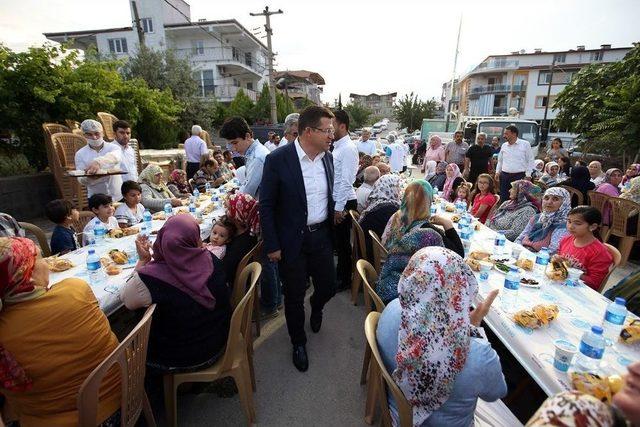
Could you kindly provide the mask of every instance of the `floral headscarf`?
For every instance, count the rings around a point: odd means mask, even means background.
[[[591,427],[610,427],[615,425],[615,420],[612,412],[609,406],[592,396],[576,391],[566,391],[550,397],[545,400],[545,401],[527,423],[525,427],[568,426]]]
[[[171,173],[169,177],[169,183],[175,185],[178,190],[182,193],[190,193],[191,191],[186,178],[187,176],[185,171],[181,169],[174,169]]]
[[[552,187],[545,191],[544,196],[550,195],[562,198],[562,204],[557,211],[549,213],[542,211],[538,219],[534,224],[527,238],[534,243],[542,240],[557,228],[560,227],[565,226],[568,214],[571,209],[571,196],[568,191],[563,188],[557,187]]]
[[[154,176],[163,172],[159,165],[153,164],[149,164],[140,174],[138,180],[141,183],[143,183],[163,194],[163,197],[169,198],[173,197],[170,191],[164,182],[160,181],[160,183],[156,184],[153,182]]]
[[[447,176],[444,184],[443,193],[443,197],[448,199],[450,194],[454,190],[453,186],[454,182],[457,178],[462,176],[458,165],[454,163],[447,164],[447,168],[450,167],[453,169],[453,176],[451,177]]]
[[[382,204],[389,203],[393,204],[399,208],[400,204],[400,176],[393,174],[388,174],[380,177],[375,183],[372,190],[367,199],[366,206],[361,215],[360,222],[364,219],[367,214]]]
[[[492,222],[505,215],[510,211],[515,211],[523,208],[528,205],[533,205],[537,211],[540,211],[540,198],[541,188],[526,180],[519,180],[512,182],[511,186],[517,190],[516,200],[510,199],[499,206],[492,218]]]
[[[0,311],[3,306],[37,298],[41,296],[46,292],[45,288],[34,283],[31,279],[36,264],[37,250],[34,242],[27,238],[19,237],[2,237],[0,241]],[[20,392],[29,390],[32,386],[32,381],[10,352],[0,343],[0,387],[8,390]]]
[[[396,356],[397,367],[392,376],[413,408],[413,425],[420,425],[449,398],[457,376],[465,366],[470,346],[470,307],[477,292],[478,285],[475,277],[462,258],[449,249],[438,247],[428,247],[415,252],[404,271],[398,285],[399,299],[402,313],[398,339],[398,348]]]
[[[260,232],[259,206],[255,199],[250,195],[243,193],[237,193],[230,195],[225,204],[227,215],[229,218],[243,225],[248,228],[252,236],[257,236]]]
[[[636,202],[636,203],[640,203],[640,176],[634,178],[630,180],[630,185],[628,188],[624,188],[621,193],[619,197]]]
[[[430,208],[433,198],[434,190],[428,182],[423,180],[416,180],[407,186],[403,195],[400,210],[393,215],[390,220],[391,222],[385,246],[389,249],[405,234],[413,228],[417,223],[421,223],[430,216]]]

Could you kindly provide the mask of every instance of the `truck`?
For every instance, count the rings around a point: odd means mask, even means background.
[[[505,142],[503,136],[504,128],[510,125],[515,125],[519,131],[519,138],[526,140],[530,143],[534,158],[538,156],[538,152],[540,143],[540,127],[538,123],[532,120],[527,120],[516,117],[493,117],[463,116],[459,122],[456,130],[463,132],[463,136],[466,142],[471,145],[475,142],[477,133],[482,132],[487,135],[487,143],[491,143],[492,137],[498,137],[501,143]]]

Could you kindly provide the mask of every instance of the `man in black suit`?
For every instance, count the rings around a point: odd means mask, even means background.
[[[323,306],[335,293],[335,272],[331,234],[334,206],[332,198],[334,173],[332,156],[328,149],[333,138],[332,113],[324,107],[310,106],[301,113],[298,124],[299,136],[294,142],[274,151],[266,158],[260,190],[260,217],[265,250],[270,260],[279,262],[279,270],[283,286],[285,313],[288,331],[293,345],[293,362],[297,369],[304,372],[308,369],[308,359],[306,350],[305,317],[304,302],[307,280],[311,276],[315,290],[311,298],[311,308],[310,325],[313,332],[318,333],[321,327]]]

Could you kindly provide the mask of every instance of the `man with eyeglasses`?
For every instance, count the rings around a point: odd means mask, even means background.
[[[333,187],[334,179],[333,156],[328,150],[333,137],[334,129],[332,125],[333,114],[325,108],[317,106],[309,106],[301,113],[298,122],[299,136],[294,142],[274,151],[266,158],[260,190],[260,217],[265,252],[271,261],[278,262],[280,275],[283,283],[284,302],[286,321],[293,348],[293,365],[302,373],[308,369],[308,357],[306,349],[305,318],[304,304],[308,277],[312,278],[314,290],[310,300],[311,306],[310,327],[314,333],[320,332],[324,305],[335,295],[335,272],[333,256],[332,229],[334,216]]]

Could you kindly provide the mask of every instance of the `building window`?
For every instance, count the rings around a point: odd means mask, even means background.
[[[572,70],[570,71],[554,71],[552,84],[554,85],[561,84],[565,85],[571,82],[573,76],[578,70]],[[550,81],[551,77],[551,73],[548,71],[540,71],[538,77],[538,85],[548,85]]]
[[[566,61],[566,55],[565,53],[562,53],[558,54],[554,54],[554,62],[559,63],[565,63]]]
[[[204,41],[202,40],[193,40],[192,43],[193,54],[196,55],[204,55]]]
[[[232,47],[232,56],[233,60],[239,61],[239,52],[237,48],[236,47]]]
[[[108,43],[110,52],[119,54],[122,53],[127,53],[128,51],[126,38],[116,38],[114,39],[108,39]]]
[[[240,87],[240,81],[238,79],[234,78],[233,81],[233,86],[238,87]]]
[[[199,95],[205,97],[214,95],[215,90],[213,70],[202,70],[197,72],[196,72],[194,76],[199,86]]]
[[[591,52],[590,56],[590,60],[593,61],[602,61],[603,59],[603,51],[599,51],[595,52]]]
[[[547,105],[547,97],[545,96],[536,96],[535,101],[535,108],[545,108]],[[556,95],[551,95],[551,101],[549,107],[552,108],[556,98]]]
[[[151,18],[142,18],[141,21],[142,26],[144,33],[152,33],[154,32],[153,27],[153,23]]]
[[[253,82],[247,82],[246,84],[246,88],[249,90],[254,90]]]
[[[245,63],[246,65],[251,67],[252,65],[252,56],[250,52],[246,52],[245,55]]]

